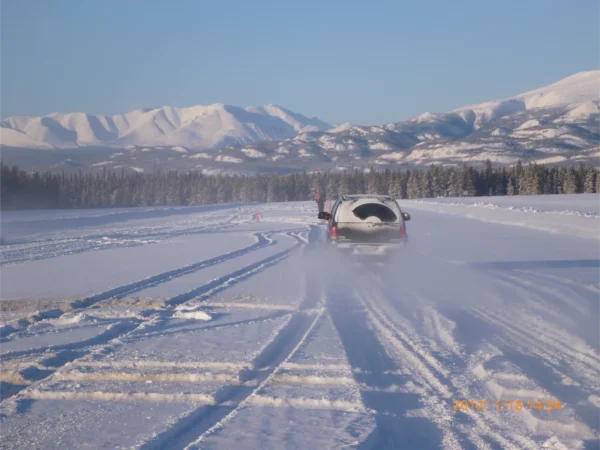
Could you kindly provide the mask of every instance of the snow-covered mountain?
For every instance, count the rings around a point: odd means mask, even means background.
[[[347,170],[367,165],[377,165],[381,167],[395,167],[403,165],[482,163],[487,159],[497,163],[510,164],[520,160],[544,163],[587,162],[600,166],[600,71],[590,71],[571,76],[549,86],[506,99],[469,106],[447,113],[425,113],[411,120],[380,126],[358,126],[346,123],[325,132],[306,132],[278,143],[256,143],[244,146],[230,146],[229,156],[243,158],[243,153],[264,154],[263,158],[278,161],[285,157],[286,162],[297,160],[317,166]]]
[[[0,130],[3,144],[21,148],[3,148],[2,159],[5,163],[18,164],[26,168],[129,169],[139,171],[153,171],[157,169],[200,170],[208,173],[223,172],[247,173],[277,171],[318,170],[355,170],[375,165],[382,168],[412,167],[434,163],[449,165],[484,163],[488,159],[499,164],[512,164],[519,160],[549,164],[577,163],[583,162],[600,167],[600,70],[576,74],[551,85],[509,98],[465,107],[446,113],[425,113],[413,119],[380,126],[360,126],[344,123],[333,128],[317,119],[309,119],[279,107],[241,108],[220,105],[179,109],[167,107],[106,118],[82,114],[52,115],[41,118],[11,118],[3,121]],[[86,143],[87,151],[71,150],[60,142],[70,142],[72,147]],[[119,150],[90,149],[89,145],[101,147],[110,142]],[[52,146],[62,148],[54,151],[25,150]]]
[[[309,118],[274,105],[244,108],[220,104],[182,108],[166,106],[160,108],[140,110],[113,116],[97,116],[84,113],[54,113],[41,117],[11,117],[0,122],[1,142],[5,146],[45,149],[58,148],[62,149],[89,146],[123,147],[127,145],[155,146],[180,146],[197,150],[210,149],[236,143],[244,144],[260,140],[280,140],[295,136],[298,132],[330,129],[330,125],[316,118]]]
[[[591,113],[598,113],[598,102],[600,98],[600,71],[587,71],[570,76],[548,86],[524,93],[507,99],[489,102],[461,108],[455,111],[473,119],[473,124],[476,129],[489,122],[511,114],[537,109],[547,109],[574,106],[580,108],[581,116],[585,116]]]

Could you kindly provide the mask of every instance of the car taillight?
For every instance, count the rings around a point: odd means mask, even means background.
[[[330,232],[330,234],[331,238],[336,239],[338,236],[338,230],[336,226],[332,226]]]
[[[406,238],[407,236],[406,229],[403,227],[401,227],[400,230],[401,237]]]

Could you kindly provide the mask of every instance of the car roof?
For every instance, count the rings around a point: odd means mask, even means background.
[[[380,200],[380,201],[385,200],[393,200],[392,196],[387,195],[367,194],[353,194],[351,195],[344,195],[341,197],[342,201],[353,201],[361,199],[368,199],[370,198]]]

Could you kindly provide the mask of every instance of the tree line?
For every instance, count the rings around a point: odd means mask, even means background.
[[[378,171],[373,168],[367,171],[311,173],[298,173],[283,175],[208,175],[197,172],[173,172],[151,174],[105,171],[101,173],[81,173],[29,172],[1,164],[0,205],[2,209],[59,209],[152,206],[178,206],[238,202],[274,202],[314,200],[318,191],[329,200],[351,193],[387,194],[399,198],[421,198],[444,197],[598,193],[599,173],[597,169],[580,165],[576,167],[547,167],[534,164],[524,165],[520,162],[510,168],[493,166],[488,160],[484,168],[478,169],[470,166],[454,167],[432,165],[423,170]]]

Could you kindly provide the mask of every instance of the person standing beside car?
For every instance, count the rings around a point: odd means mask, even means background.
[[[318,206],[318,211],[323,213],[325,205],[325,200],[319,191],[318,193],[317,191],[316,201]]]

